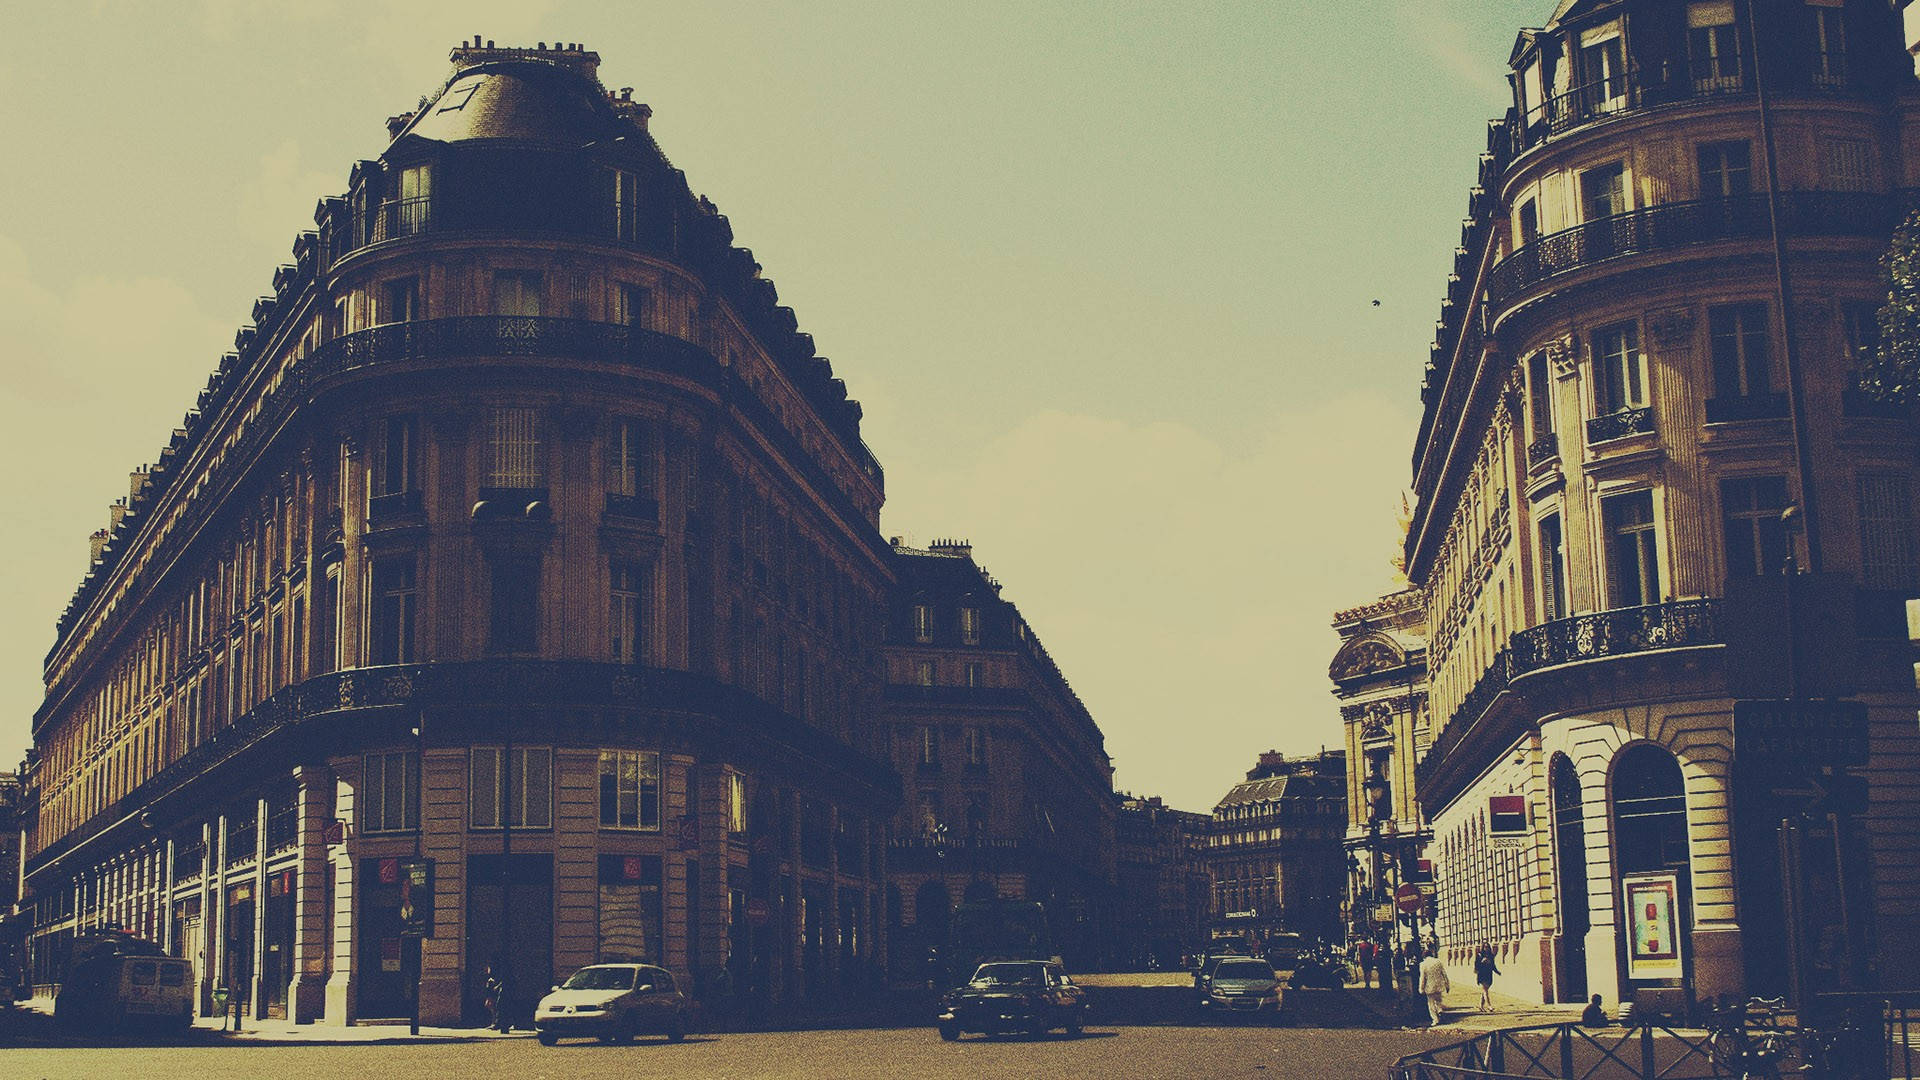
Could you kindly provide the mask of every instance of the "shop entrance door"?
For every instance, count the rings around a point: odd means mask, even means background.
[[[553,913],[553,859],[550,854],[470,855],[467,862],[468,902],[465,950],[464,1010],[469,1021],[485,1020],[484,985],[489,965],[500,965],[507,978],[506,1003],[517,1027],[531,1023],[532,1009],[556,979],[552,966]]]

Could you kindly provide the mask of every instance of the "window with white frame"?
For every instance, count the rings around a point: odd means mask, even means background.
[[[386,281],[380,287],[378,314],[379,321],[386,324],[410,322],[421,317],[419,278],[414,275]]]
[[[915,664],[915,684],[929,687],[935,685],[935,673],[934,662],[930,660],[917,660]]]
[[[545,747],[491,747],[477,746],[470,749],[470,822],[474,829],[502,828],[503,822],[514,828],[550,828],[552,823],[552,750]]]
[[[656,830],[660,827],[660,754],[648,751],[609,751],[601,751],[599,769],[600,822],[602,827]]]
[[[927,643],[932,641],[932,609],[929,604],[917,603],[912,606],[912,631],[914,641],[918,643]]]
[[[1843,6],[1833,0],[1813,0],[1813,63],[1812,80],[1815,86],[1837,88],[1845,85],[1847,78],[1847,44]]]
[[[1768,321],[1768,310],[1764,302],[1709,307],[1708,316],[1715,396],[1723,398],[1760,396],[1771,392]]]
[[[420,437],[418,416],[408,414],[390,417],[382,421],[380,467],[377,474],[376,495],[391,495],[417,490],[419,485],[419,451]]]
[[[634,417],[618,417],[612,422],[607,449],[608,489],[611,493],[630,496],[645,496],[652,494],[653,482],[651,427],[645,422]]]
[[[746,835],[748,827],[747,798],[748,800],[746,777],[741,773],[729,770],[726,774],[727,810],[727,830],[730,836],[738,837]]]
[[[372,601],[369,622],[369,663],[376,665],[406,664],[417,660],[415,646],[418,605],[416,556],[408,554],[375,559],[371,572]]]
[[[1615,162],[1587,170],[1581,176],[1581,183],[1585,221],[1599,221],[1626,212],[1628,208],[1623,163]]]
[[[1627,93],[1624,55],[1619,22],[1615,21],[1583,32],[1578,51],[1584,106],[1590,110],[1600,112],[1609,111],[1623,104]]]
[[[1688,48],[1692,86],[1697,93],[1709,93],[1741,89],[1741,46],[1736,27],[1732,0],[1698,0],[1687,5]]]
[[[959,608],[961,639],[962,643],[968,645],[978,645],[980,641],[980,614],[978,608],[968,607]]]
[[[1787,552],[1787,532],[1781,513],[1788,505],[1786,478],[1779,476],[1723,478],[1720,487],[1727,575],[1731,578],[1781,574]]]
[[[520,489],[541,487],[545,482],[542,423],[539,409],[524,407],[493,407],[489,414],[486,486],[498,488]]]
[[[1553,621],[1567,617],[1570,613],[1567,592],[1565,554],[1561,518],[1557,513],[1541,517],[1538,524],[1540,567],[1544,621]]]
[[[629,170],[612,170],[612,193],[615,233],[617,239],[632,240],[637,238],[638,230],[639,186],[637,175]]]
[[[1596,415],[1604,415],[1644,407],[1646,399],[1637,324],[1629,322],[1597,330],[1593,336],[1595,377]]]
[[[542,314],[543,279],[539,271],[502,270],[493,272],[492,284],[494,313],[498,315],[536,317]]]
[[[611,620],[611,659],[617,663],[630,664],[639,663],[643,658],[646,586],[646,567],[636,562],[617,560],[611,564],[610,612]]]
[[[1721,199],[1745,196],[1751,193],[1751,153],[1749,143],[1743,139],[1698,144],[1696,148],[1696,157],[1699,197],[1703,199]]]
[[[1554,435],[1555,431],[1552,404],[1552,379],[1547,354],[1543,351],[1534,354],[1529,358],[1527,366],[1527,384],[1532,441],[1538,443]]]
[[[1608,582],[1610,607],[1619,608],[1654,604],[1661,600],[1662,588],[1651,490],[1642,490],[1603,498],[1601,502],[1603,523],[1606,533]]]
[[[419,826],[419,758],[414,751],[370,752],[364,756],[361,787],[357,793],[358,827],[364,833],[411,831]]]
[[[424,164],[403,168],[399,174],[398,198],[394,206],[391,227],[395,236],[413,235],[425,230],[429,223],[431,203],[431,166]]]

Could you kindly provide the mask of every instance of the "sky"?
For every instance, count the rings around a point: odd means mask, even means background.
[[[323,197],[344,192],[351,164],[385,149],[384,121],[439,88],[452,46],[477,35],[503,44],[578,42],[600,53],[602,82],[653,106],[652,132],[669,157],[722,211],[865,410],[864,436],[888,473],[882,533],[915,545],[963,537],[1034,627],[1105,733],[1119,788],[1207,811],[1267,748],[1305,754],[1343,743],[1326,668],[1337,645],[1331,614],[1391,591],[1421,375],[1486,125],[1505,108],[1504,62],[1518,29],[1547,19],[1550,0],[1404,0],[1361,7],[1307,0],[1158,4],[1077,2],[688,4],[468,0],[459,4],[230,0],[150,4],[0,0],[0,146],[0,452],[23,466],[0,476],[0,764],[24,753],[55,621],[87,567],[87,541],[134,468],[155,458]]]

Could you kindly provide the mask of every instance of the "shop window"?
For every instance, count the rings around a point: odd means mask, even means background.
[[[661,894],[662,860],[658,855],[602,854],[598,860],[599,939],[597,963],[660,963],[664,961]]]

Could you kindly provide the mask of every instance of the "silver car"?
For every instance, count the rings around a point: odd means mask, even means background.
[[[671,1042],[680,1042],[687,1033],[689,1004],[671,972],[655,965],[622,963],[593,965],[581,969],[539,1001],[533,1022],[542,1045],[552,1046],[563,1036],[596,1036],[603,1042],[626,1042],[641,1034],[663,1034]]]
[[[1201,1006],[1222,1012],[1278,1014],[1282,1004],[1282,990],[1274,967],[1264,959],[1229,957],[1221,960],[1207,980]]]

